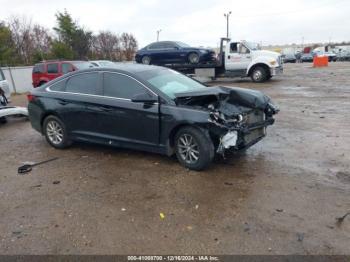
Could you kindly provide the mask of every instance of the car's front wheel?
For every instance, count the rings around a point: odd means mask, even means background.
[[[197,171],[205,169],[211,162],[214,156],[214,149],[212,141],[200,130],[196,128],[190,127],[184,127],[178,131],[175,137],[175,145],[176,155],[179,162],[184,166],[192,170],[197,170]]]
[[[142,64],[150,65],[151,63],[151,58],[148,56],[143,56],[142,60]]]
[[[66,128],[64,124],[60,119],[56,117],[51,115],[51,116],[46,117],[43,124],[43,131],[46,138],[49,144],[55,148],[61,149],[64,148],[68,147],[71,143],[71,142],[68,138]]]
[[[259,83],[263,82],[267,80],[268,74],[267,70],[263,67],[261,66],[256,66],[258,67],[254,68],[251,74],[251,79],[255,82]]]

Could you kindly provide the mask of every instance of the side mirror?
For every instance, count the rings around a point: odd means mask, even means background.
[[[139,93],[141,94],[136,94],[132,97],[131,101],[137,103],[137,102],[148,103],[154,103],[158,102],[158,97],[151,95],[147,93]]]

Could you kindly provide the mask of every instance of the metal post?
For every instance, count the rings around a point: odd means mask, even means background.
[[[159,40],[159,35],[162,30],[160,29],[156,31],[157,33],[157,43]]]
[[[230,10],[229,12],[224,14],[225,18],[226,16],[227,24],[227,32],[226,37],[229,38],[229,16],[230,16],[232,12]]]

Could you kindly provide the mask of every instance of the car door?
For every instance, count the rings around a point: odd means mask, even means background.
[[[60,77],[59,68],[59,64],[57,63],[48,63],[47,66],[47,77],[49,81],[50,81],[58,77],[59,75]]]
[[[87,72],[85,73],[76,74],[66,79],[62,80],[64,83],[64,88],[59,84],[61,81],[51,87],[49,87],[49,91],[57,93],[55,100],[56,104],[53,110],[57,112],[62,119],[71,135],[77,138],[84,139],[91,139],[98,138],[100,135],[96,125],[99,116],[98,114],[101,110],[101,105],[95,100],[102,93],[101,80],[102,73],[94,72]]]
[[[2,70],[1,69],[0,67],[0,88],[3,90],[5,94],[4,94],[8,101],[9,99],[10,101],[10,90],[9,85]]]
[[[152,63],[155,63],[162,64],[171,62],[170,50],[167,48],[165,43],[163,42],[158,42],[160,43],[155,43],[150,46],[149,49],[150,54]]]
[[[99,128],[99,132],[104,134],[102,135],[111,140],[111,143],[118,142],[133,144],[142,144],[146,146],[153,146],[159,144],[159,107],[158,103],[147,104],[140,102],[132,102],[131,99],[135,94],[145,93],[151,96],[156,96],[155,94],[134,78],[124,74],[112,72],[105,72],[103,75],[103,101],[99,100],[104,111],[99,114],[99,119],[97,124]]]
[[[251,60],[251,56],[250,53],[246,53],[247,51],[244,50],[246,49],[249,51],[244,45],[243,47],[241,43],[235,42],[231,42],[228,46],[227,50],[228,49],[225,53],[226,58],[225,59],[225,66],[226,70],[233,71],[241,71],[246,70]],[[243,52],[241,51],[245,51],[245,53],[241,53]]]
[[[185,54],[183,50],[178,46],[174,43],[170,42],[166,42],[162,45],[164,45],[164,51],[165,49],[164,56],[163,56],[166,61],[170,63],[175,62],[179,62],[183,60],[183,56],[185,56]]]
[[[70,63],[66,63],[64,62],[62,63],[61,64],[61,74],[63,74],[63,75],[73,71],[73,67]]]

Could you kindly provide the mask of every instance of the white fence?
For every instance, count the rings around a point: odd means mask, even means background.
[[[32,84],[32,72],[33,66],[25,66],[21,67],[3,67],[1,68],[9,84],[11,92],[12,93],[16,92],[17,93],[23,93],[31,91],[33,89]]]

